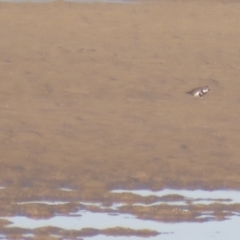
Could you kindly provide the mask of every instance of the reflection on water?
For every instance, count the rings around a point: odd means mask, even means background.
[[[156,230],[158,226],[158,223],[153,221],[146,221],[140,220],[136,218],[131,214],[127,214],[111,215],[107,213],[95,213],[87,211],[79,211],[76,215],[64,216],[56,216],[52,218],[48,219],[40,220],[31,219],[26,217],[22,217],[20,216],[16,217],[4,218],[14,223],[9,225],[9,227],[16,227],[32,229],[37,228],[49,226],[56,227],[69,230],[79,230],[85,228],[92,228],[101,229],[117,227],[122,227],[136,229],[145,229]]]
[[[222,190],[214,191],[210,191],[198,190],[194,191],[165,189],[165,190],[155,192],[148,190],[115,190],[111,192],[114,196],[122,196],[127,193],[142,196],[143,198],[151,196],[166,198],[150,205],[134,201],[122,203],[113,203],[106,205],[100,202],[79,202],[79,208],[73,212],[69,210],[68,214],[60,215],[55,215],[48,219],[34,219],[26,216],[0,217],[11,222],[6,228],[16,227],[21,229],[32,230],[44,227],[54,227],[68,231],[75,230],[80,230],[88,228],[103,230],[111,228],[121,228],[137,230],[150,230],[160,234],[160,235],[147,237],[150,240],[155,239],[170,240],[181,239],[188,240],[197,239],[201,240],[220,239],[228,239],[235,240],[239,239],[240,209],[236,207],[240,202],[240,192],[236,191],[226,191]],[[149,208],[154,205],[160,208],[170,208],[170,214],[173,214],[172,210],[187,211],[191,211],[192,206],[208,206],[209,209],[200,208],[200,212],[192,222],[181,220],[175,223],[145,219],[140,219],[134,211],[130,213],[126,212],[128,208],[132,209],[135,206],[139,207],[145,211]],[[56,201],[52,202],[48,201],[35,201],[33,202],[22,202],[17,204],[33,204],[60,205],[70,202]],[[84,237],[84,239],[93,239],[104,240],[119,239],[118,237],[101,234],[93,237]],[[226,214],[222,221],[216,221],[216,214],[212,207],[217,206],[213,202],[218,204],[217,211]],[[127,239],[138,240],[142,239],[142,237],[131,236],[122,235],[121,240]],[[171,201],[169,197],[175,195],[181,196],[179,201]],[[203,218],[204,222],[197,222]],[[154,215],[154,211],[150,212]],[[235,206],[232,208],[228,207]]]
[[[136,218],[132,215],[128,214],[110,215],[106,213],[95,213],[84,211],[77,212],[82,216],[58,216],[45,220],[37,220],[24,217],[14,217],[4,218],[14,223],[8,226],[10,227],[16,227],[29,229],[33,229],[42,227],[51,226],[69,230],[79,230],[85,228],[92,228],[101,229],[117,227],[122,227],[134,229],[147,229],[154,230],[158,232],[163,232],[166,234],[161,234],[161,239],[171,240],[174,239],[186,239],[184,240],[201,239],[233,239],[231,240],[239,239],[239,233],[240,218],[235,216],[229,220],[218,222],[213,221],[202,223],[165,223],[148,220],[141,220]],[[116,239],[116,237],[97,236],[96,239]],[[159,235],[155,237],[150,237],[147,239],[159,239]],[[140,237],[136,238],[131,236],[131,239],[141,239]],[[94,237],[90,238],[94,240]],[[121,239],[125,239],[122,236]]]
[[[232,219],[228,221],[217,222],[195,223],[182,223],[172,224],[162,223],[158,223],[157,227],[159,232],[163,231],[171,233],[173,234],[162,234],[158,236],[152,237],[148,237],[147,240],[174,240],[178,239],[191,240],[214,240],[212,239],[221,240],[227,240],[225,239],[237,240],[239,239],[240,229],[239,231],[240,218],[236,217],[232,217]],[[83,238],[86,240],[116,240],[116,237],[109,236],[105,236],[97,236],[89,238]],[[121,237],[121,240],[139,240],[144,238],[134,237]]]

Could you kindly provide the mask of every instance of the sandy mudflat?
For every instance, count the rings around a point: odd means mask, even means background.
[[[49,197],[71,197],[77,199],[104,199],[107,190],[117,188],[146,188],[159,189],[164,187],[181,188],[240,188],[240,182],[240,94],[240,42],[240,3],[235,2],[201,1],[162,1],[157,3],[131,4],[76,4],[62,3],[40,4],[0,4],[0,30],[1,34],[0,49],[0,185],[7,188],[1,192],[1,198],[6,201],[15,200],[39,199]],[[183,92],[202,85],[209,85],[212,91],[202,99],[195,99]],[[71,187],[77,191],[59,193],[58,187]]]

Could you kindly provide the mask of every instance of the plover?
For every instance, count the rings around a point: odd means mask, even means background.
[[[205,86],[201,87],[195,88],[188,92],[185,93],[190,94],[194,96],[194,97],[198,97],[202,98],[209,90],[210,92],[210,88],[208,86]]]

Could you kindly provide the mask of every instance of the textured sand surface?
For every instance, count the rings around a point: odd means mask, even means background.
[[[58,187],[73,187],[77,193],[65,193],[76,198],[103,199],[107,190],[117,188],[146,188],[159,189],[164,187],[197,188],[239,188],[240,184],[239,172],[240,168],[240,110],[240,77],[240,27],[240,3],[234,2],[200,1],[164,1],[156,3],[134,4],[71,4],[63,3],[41,4],[0,4],[0,30],[1,34],[0,51],[0,184],[7,187],[1,193],[2,199],[6,200],[34,198],[59,197]],[[212,90],[202,99],[195,99],[184,92],[200,85],[208,85]]]

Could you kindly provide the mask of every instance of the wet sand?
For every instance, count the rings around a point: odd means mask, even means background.
[[[0,192],[3,211],[7,211],[8,202],[46,199],[108,201],[109,189],[136,189],[140,188],[157,189],[165,188],[212,189],[224,188],[239,189],[240,183],[239,171],[240,167],[240,130],[239,121],[240,91],[239,74],[240,70],[239,45],[240,30],[238,26],[240,19],[240,3],[220,1],[162,1],[154,3],[132,4],[73,4],[60,2],[45,4],[0,4],[1,39],[0,44],[0,157],[1,161],[0,176],[0,185],[6,188]],[[203,85],[208,85],[212,90],[202,99],[195,99],[184,92]],[[59,191],[60,186],[74,188],[73,192]]]

